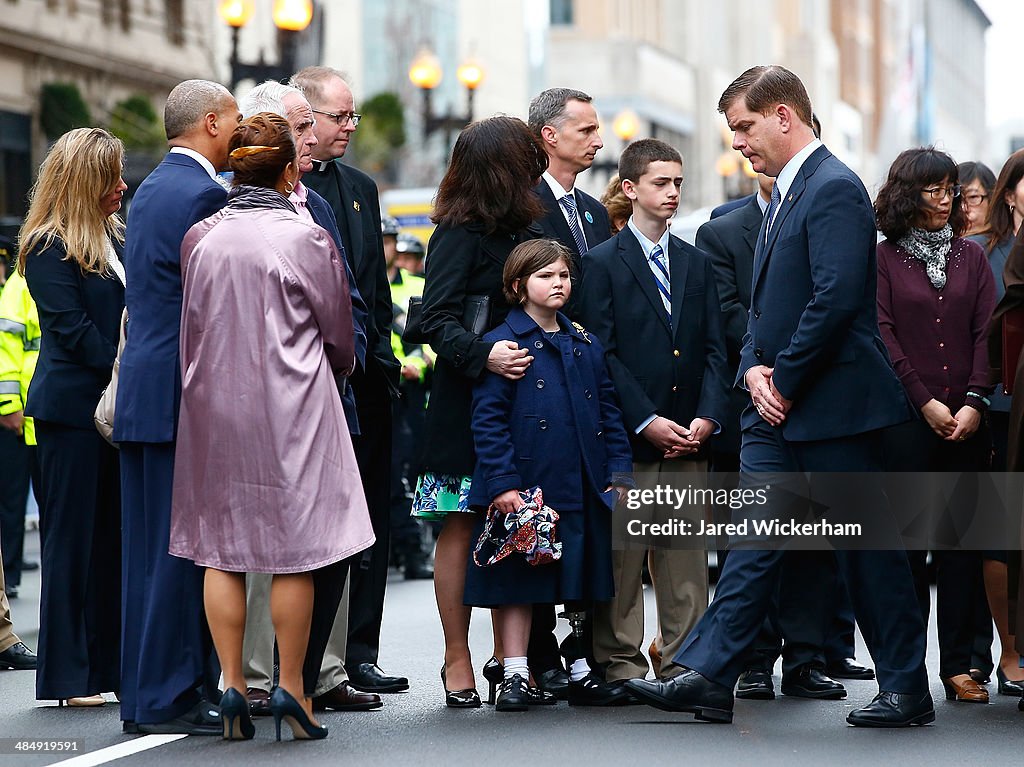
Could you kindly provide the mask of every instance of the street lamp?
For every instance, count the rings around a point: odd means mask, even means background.
[[[619,138],[623,145],[628,144],[639,132],[641,127],[640,118],[632,109],[626,108],[618,113],[612,120],[612,131]],[[615,159],[603,159],[595,162],[591,165],[591,169],[601,172],[606,172],[609,178],[618,171],[618,158]]]
[[[439,59],[428,49],[423,47],[411,63],[408,75],[411,82],[422,91],[423,135],[425,139],[437,130],[443,130],[447,134],[446,144],[452,131],[459,131],[473,120],[473,104],[475,91],[484,79],[484,72],[481,66],[473,60],[466,61],[456,70],[456,75],[467,91],[467,108],[464,115],[454,114],[450,103],[444,115],[434,115],[431,104],[432,92],[443,80],[443,72]]]
[[[230,60],[230,90],[234,91],[240,81],[251,79],[258,82],[273,79],[282,81],[294,72],[299,33],[309,27],[313,14],[313,0],[275,0],[272,17],[278,32],[279,55],[277,64],[268,64],[261,49],[258,61],[252,64],[240,61],[238,53],[240,30],[248,23],[254,12],[254,0],[222,0],[219,10],[222,20],[232,28],[232,48]]]

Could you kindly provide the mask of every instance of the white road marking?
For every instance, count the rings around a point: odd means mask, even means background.
[[[184,734],[155,734],[147,735],[93,752],[84,754],[54,763],[53,767],[57,765],[65,765],[69,767],[93,767],[179,740],[188,736]]]

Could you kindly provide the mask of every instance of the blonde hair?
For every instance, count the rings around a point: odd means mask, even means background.
[[[24,275],[26,257],[34,250],[49,247],[55,239],[60,239],[65,246],[67,259],[75,261],[84,272],[106,273],[109,239],[124,240],[124,222],[118,214],[104,215],[99,201],[119,184],[123,168],[124,147],[121,141],[101,128],[77,128],[63,135],[53,145],[40,167],[37,179],[30,193],[30,207],[20,233],[18,271]]]

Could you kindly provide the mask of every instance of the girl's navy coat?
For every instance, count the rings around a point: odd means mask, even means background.
[[[581,508],[587,490],[611,503],[611,494],[602,495],[616,474],[630,474],[632,457],[615,391],[605,367],[603,349],[595,337],[574,326],[561,312],[557,319],[564,332],[556,344],[521,308],[512,309],[505,321],[484,337],[488,345],[507,339],[528,350],[534,358],[523,379],[515,381],[488,372],[474,389],[472,421],[477,463],[470,491],[470,504],[485,509],[496,496],[510,489],[524,490],[540,485],[546,504],[558,511],[565,508]]]

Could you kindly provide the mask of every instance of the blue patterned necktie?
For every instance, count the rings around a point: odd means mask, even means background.
[[[767,217],[766,236],[766,240],[774,222],[774,218],[777,211],[781,204],[781,194],[777,183],[773,185],[769,206],[766,212]]]
[[[655,278],[660,296],[670,323],[671,325],[671,307],[670,278],[667,266],[665,262],[665,254],[660,244],[656,244],[650,254],[650,260],[651,270]]]
[[[568,215],[568,221],[569,227],[578,249],[580,256],[584,255],[588,252],[588,248],[584,234],[579,223],[575,198],[573,194],[569,193],[564,196],[559,200]]]

